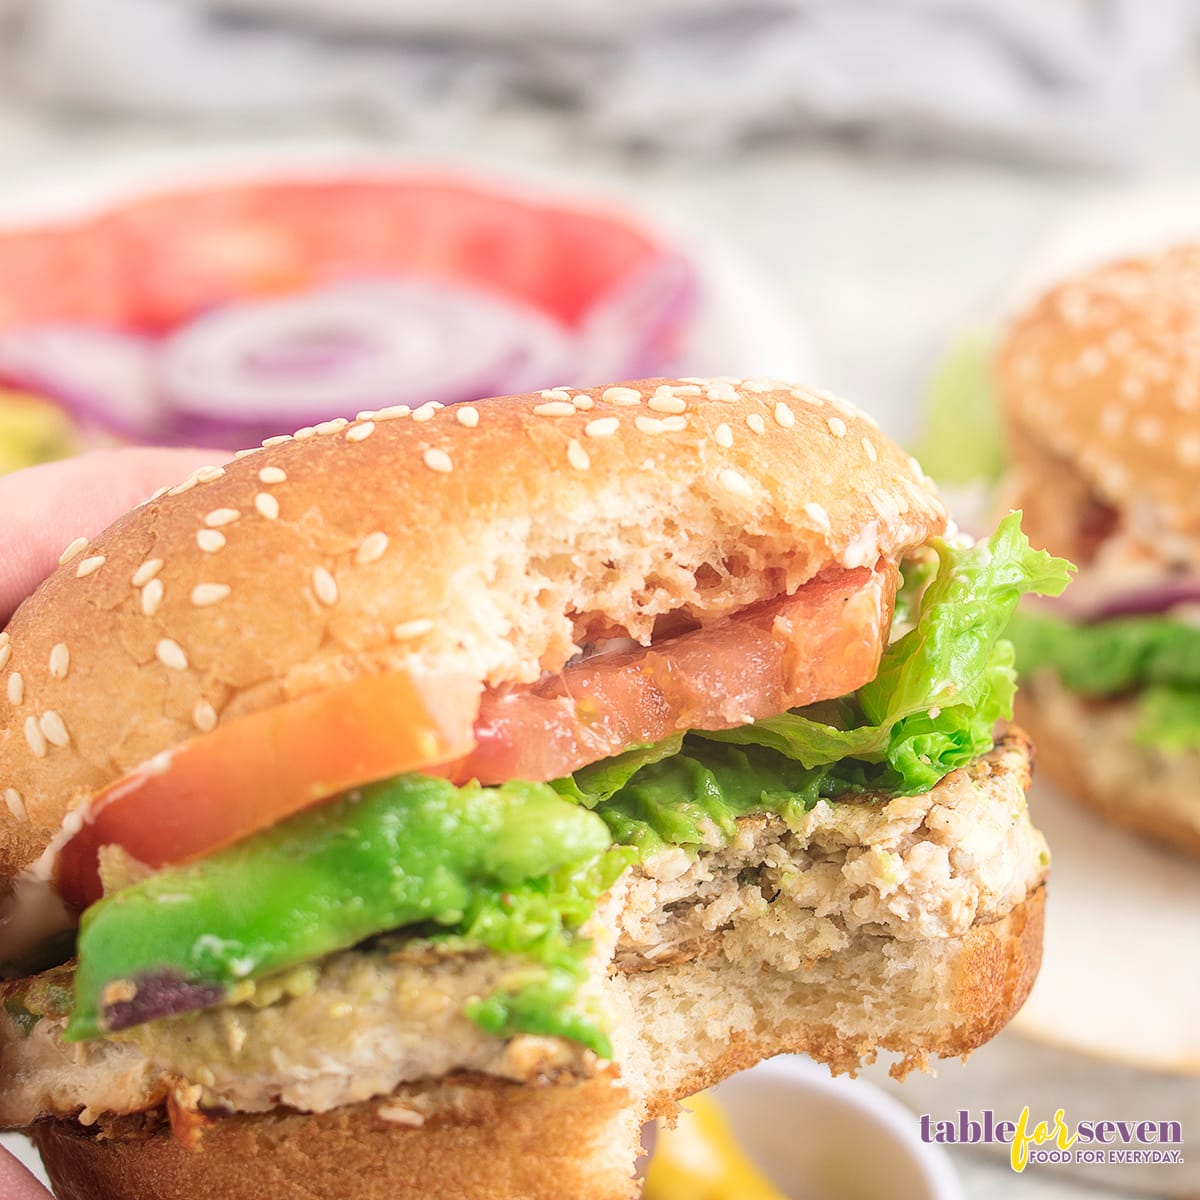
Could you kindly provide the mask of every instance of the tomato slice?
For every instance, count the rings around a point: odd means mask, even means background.
[[[86,822],[60,852],[57,883],[62,897],[81,908],[101,896],[97,854],[101,846],[115,843],[152,868],[197,857],[270,826],[301,809],[352,786],[407,771],[436,767],[468,753],[474,744],[473,726],[479,703],[479,684],[458,676],[426,681],[399,672],[364,677],[240,718],[161,753],[93,797]]]

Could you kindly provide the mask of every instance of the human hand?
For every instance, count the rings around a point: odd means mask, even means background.
[[[0,477],[0,629],[5,625],[17,606],[56,566],[63,550],[75,537],[93,537],[123,513],[147,498],[157,487],[181,482],[193,469],[228,457],[219,451],[135,447],[101,451],[25,469]]]
[[[16,1157],[0,1146],[0,1195],[7,1200],[53,1200],[51,1195],[24,1166]]]
[[[219,452],[182,449],[126,448],[93,453],[0,476],[0,628],[6,623],[16,608],[56,566],[63,548],[77,536],[93,537],[124,512],[147,498],[157,487],[182,481],[194,468],[226,457]],[[0,1196],[7,1200],[52,1200],[51,1195],[14,1156],[0,1146]]]

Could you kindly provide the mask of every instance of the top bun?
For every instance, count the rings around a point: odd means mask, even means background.
[[[1027,486],[1015,500],[1027,507],[1026,527],[1033,538],[1088,561],[1099,537],[1116,527],[1147,544],[1200,536],[1200,246],[1182,246],[1106,265],[1059,285],[1017,318],[1000,347],[996,363],[997,385],[1011,436],[1014,464],[1028,473]],[[1168,557],[1194,558],[1188,550],[1179,555],[1164,547]]]
[[[393,409],[305,429],[194,475],[128,514],[89,544],[71,544],[57,570],[17,612],[0,643],[0,796],[0,873],[12,874],[36,859],[78,802],[158,753],[223,721],[365,673],[397,669],[467,672],[490,686],[532,681],[565,663],[585,641],[625,634],[647,643],[660,619],[674,612],[704,621],[799,587],[823,570],[898,558],[944,528],[946,516],[928,478],[866,415],[825,393],[768,381],[650,381],[590,389],[561,389],[446,408]]]

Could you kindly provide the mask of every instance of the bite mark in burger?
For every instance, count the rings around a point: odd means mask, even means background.
[[[1023,591],[1060,592],[1066,566],[1029,547],[1013,514],[986,544],[944,540],[945,513],[927,478],[865,416],[830,395],[771,381],[658,381],[479,402],[469,426],[448,410],[379,412],[250,454],[131,513],[87,548],[102,565],[82,576],[67,562],[19,612],[4,635],[5,669],[23,673],[25,693],[0,724],[1,785],[18,795],[0,852],[11,887],[2,929],[11,982],[0,984],[0,1124],[32,1127],[59,1187],[136,1186],[122,1195],[253,1194],[358,1195],[629,1196],[640,1123],[731,1071],[772,1053],[803,1049],[844,1070],[884,1049],[905,1069],[931,1054],[960,1055],[993,1034],[1023,1001],[1038,966],[1046,850],[1025,809],[1029,748],[1015,730],[995,745],[994,725],[1010,712],[1014,677],[1004,627]],[[76,960],[28,975],[46,934],[36,899],[80,919]],[[205,1114],[201,1155],[168,1133],[188,1110]],[[195,542],[217,512],[225,542],[211,551]],[[253,501],[269,472],[275,501],[269,519]],[[68,673],[37,669],[68,644]],[[150,613],[142,602],[151,563],[158,588]]]

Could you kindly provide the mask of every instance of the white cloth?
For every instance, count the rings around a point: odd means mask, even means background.
[[[24,30],[5,39],[23,86],[42,98],[89,109],[211,117],[301,118],[315,111],[353,112],[421,130],[434,122],[468,122],[482,111],[516,101],[552,102],[596,137],[627,143],[721,152],[749,140],[825,133],[901,146],[956,148],[1068,164],[1109,164],[1135,161],[1160,98],[1188,60],[1200,0],[26,0]]]

